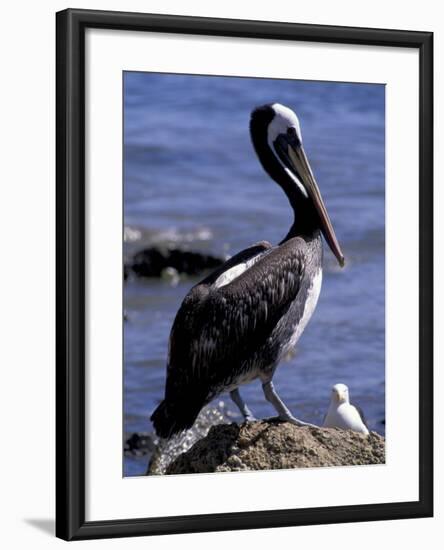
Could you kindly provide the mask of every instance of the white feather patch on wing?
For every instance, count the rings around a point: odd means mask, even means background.
[[[232,281],[244,272],[246,271],[247,267],[246,263],[241,263],[231,268],[222,274],[216,281],[214,286],[217,288],[224,286]]]
[[[237,278],[259,260],[262,256],[264,252],[262,252],[245,262],[236,265],[226,271],[220,275],[213,285],[217,288],[223,287],[228,284]]]

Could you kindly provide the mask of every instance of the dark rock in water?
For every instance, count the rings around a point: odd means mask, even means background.
[[[134,255],[132,263],[130,265],[132,271],[139,277],[160,277],[165,270],[171,268],[175,270],[180,274],[197,275],[207,270],[213,269],[221,265],[224,261],[223,259],[204,253],[178,249],[179,248],[167,248],[151,247],[140,251]]]
[[[154,442],[151,434],[145,433],[134,433],[126,440],[125,449],[125,454],[144,455],[153,451],[155,447],[155,442]]]
[[[125,282],[128,279],[130,270],[130,266],[129,266],[126,264],[124,264],[123,269],[123,277]]]
[[[374,431],[367,436],[348,430],[322,428],[298,427],[292,424],[266,421],[258,421],[241,424],[221,424],[212,427],[205,438],[198,441],[186,452],[177,457],[166,469],[166,474],[203,473],[231,471],[284,469],[310,467],[381,464],[385,463],[385,439]]]

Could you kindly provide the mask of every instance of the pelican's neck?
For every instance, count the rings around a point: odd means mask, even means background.
[[[250,126],[251,139],[258,158],[264,169],[269,175],[282,189],[286,195],[293,210],[294,214],[294,221],[282,243],[293,237],[298,236],[309,238],[315,236],[320,227],[319,217],[311,198],[299,188],[298,184],[290,177],[273,151],[268,138],[268,127],[276,114],[270,106],[264,106],[255,111],[251,119]]]
[[[320,229],[319,217],[311,199],[304,197],[296,191],[288,193],[285,187],[281,186],[284,190],[292,207],[294,215],[293,223],[282,242],[298,236],[308,239],[318,236]]]

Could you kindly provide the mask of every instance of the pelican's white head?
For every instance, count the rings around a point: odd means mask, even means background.
[[[331,392],[331,402],[336,404],[349,403],[349,389],[345,384],[339,383],[333,386]]]
[[[300,224],[301,231],[311,232],[315,229],[320,229],[340,265],[344,266],[344,257],[337,239],[318,186],[303,147],[301,130],[298,117],[290,108],[278,103],[273,103],[260,106],[253,110],[250,121],[250,132],[254,148],[264,169],[284,190],[295,213],[295,222]]]
[[[275,142],[279,135],[293,132],[299,143],[302,143],[302,138],[299,120],[295,112],[283,105],[278,103],[271,104],[272,111],[274,112],[274,116],[268,127],[268,140],[269,144],[273,144]]]

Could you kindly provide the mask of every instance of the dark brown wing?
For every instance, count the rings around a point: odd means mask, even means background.
[[[212,285],[222,274],[235,266],[248,261],[263,254],[272,249],[272,245],[266,241],[261,241],[241,251],[233,256],[216,269],[196,286],[203,285]]]
[[[211,277],[194,287],[186,297],[178,312],[171,332],[166,391],[166,400],[181,399],[184,394],[202,401],[212,397],[237,374],[245,362],[269,336],[298,294],[304,273],[305,241],[296,237],[269,251],[251,267],[228,284],[219,288],[211,284],[218,277]]]

